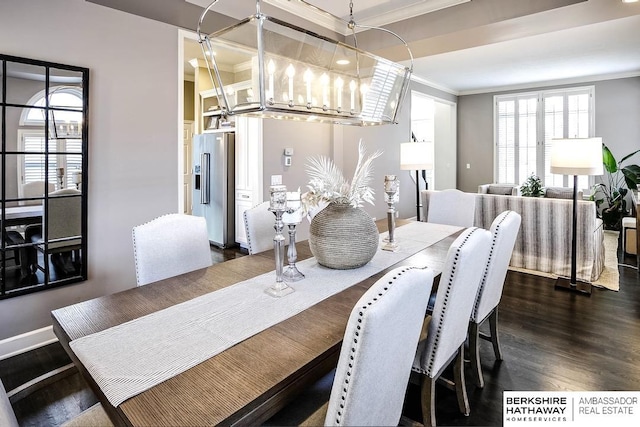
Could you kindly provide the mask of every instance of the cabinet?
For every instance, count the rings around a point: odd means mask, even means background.
[[[218,128],[218,118],[217,114],[220,108],[218,94],[220,94],[219,89],[211,89],[200,92],[200,109],[202,116],[202,132]],[[249,103],[253,101],[253,93],[250,81],[244,81],[225,86],[227,99],[231,107],[244,103]]]
[[[246,248],[247,242],[244,224],[244,211],[262,202],[263,198],[263,189],[262,119],[243,116],[238,116],[235,123],[236,127],[235,180],[236,195],[235,200],[235,216],[236,242]]]

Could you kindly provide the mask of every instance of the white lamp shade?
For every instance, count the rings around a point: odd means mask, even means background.
[[[553,174],[576,175],[603,175],[602,138],[598,137],[593,138],[557,139],[552,140],[550,166],[550,170]]]
[[[424,170],[433,169],[433,144],[425,142],[420,143],[410,142],[408,143],[400,143],[400,156],[401,170]]]

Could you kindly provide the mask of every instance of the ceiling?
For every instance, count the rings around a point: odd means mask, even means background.
[[[370,26],[381,26],[467,2],[472,0],[353,0],[353,18],[358,24]],[[263,2],[297,15],[305,17],[326,27],[343,34],[351,33],[346,26],[350,16],[350,0],[263,0]],[[255,10],[255,1],[218,2],[214,7],[216,11],[238,19],[244,18]],[[204,7],[210,4],[212,0],[185,0],[191,3]],[[308,7],[308,5],[314,6],[317,10]],[[327,12],[333,17],[327,16]]]
[[[415,57],[414,74],[417,78],[445,91],[460,95],[484,92],[640,75],[640,3],[624,4],[619,0],[537,0],[538,11],[524,11],[526,0],[354,0],[354,17],[359,24],[384,25],[407,37]],[[255,2],[251,0],[219,1],[214,10],[238,18],[245,17],[255,11]],[[321,8],[338,17],[349,18],[349,0],[307,0],[311,4]],[[309,19],[318,24],[319,19],[307,5],[300,12],[292,9],[293,0],[263,0],[303,17],[306,10],[311,10]],[[406,52],[396,46],[387,46],[376,52],[399,62],[406,58]],[[374,40],[367,45],[367,37],[365,33],[357,39],[369,50],[378,46]],[[190,3],[206,7],[210,0],[185,0]],[[515,6],[522,5],[523,12],[516,10]]]

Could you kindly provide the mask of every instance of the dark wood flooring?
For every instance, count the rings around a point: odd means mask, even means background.
[[[500,334],[505,361],[495,363],[490,343],[482,343],[481,355],[486,388],[481,390],[467,383],[472,415],[465,417],[458,412],[455,393],[439,386],[436,391],[438,425],[483,426],[502,426],[502,390],[640,390],[640,276],[635,268],[620,266],[620,291],[616,292],[595,288],[591,297],[555,290],[553,280],[514,272],[508,274],[500,307]],[[97,401],[79,374],[75,374],[33,394],[13,406],[21,426],[57,426]],[[56,343],[0,362],[0,377],[8,390],[50,369],[67,364],[69,360],[60,345]],[[214,250],[214,260],[218,262],[245,255],[237,250]],[[419,393],[412,387],[409,392],[407,405],[409,416],[416,405]],[[634,257],[625,257],[620,263],[635,266]]]

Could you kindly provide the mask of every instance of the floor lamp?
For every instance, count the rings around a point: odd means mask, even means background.
[[[420,222],[420,189],[419,172],[422,170],[426,170],[433,169],[433,144],[425,142],[400,143],[400,166],[401,170],[415,170],[416,186],[416,207],[417,211],[416,220]],[[425,179],[425,189],[428,189],[428,185]]]
[[[587,282],[577,281],[576,275],[577,265],[577,195],[578,175],[603,175],[602,138],[556,139],[552,141],[550,165],[550,171],[554,174],[573,175],[573,206],[571,252],[571,277],[558,277],[555,287],[561,289],[565,289],[589,295],[591,294],[591,284]]]

